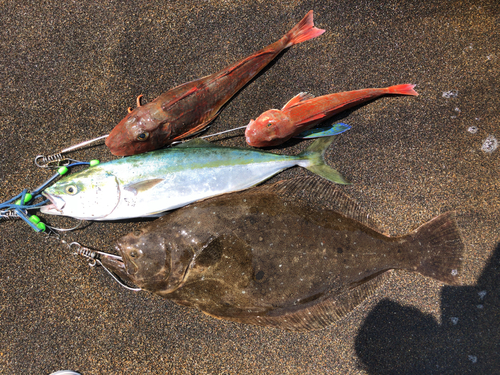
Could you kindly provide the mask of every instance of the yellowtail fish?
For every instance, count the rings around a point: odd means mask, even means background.
[[[334,182],[347,183],[339,173],[324,163],[323,154],[326,149],[333,141],[334,136],[315,140],[306,151],[296,156],[282,155],[251,149],[222,147],[200,139],[194,139],[178,146],[115,160],[95,166],[83,171],[68,175],[44,191],[43,195],[53,203],[41,207],[41,212],[53,215],[62,215],[87,220],[117,220],[154,215],[177,208],[198,200],[251,187],[267,179],[285,169],[298,165]]]

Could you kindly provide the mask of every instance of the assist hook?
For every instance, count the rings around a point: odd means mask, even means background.
[[[90,249],[81,245],[77,242],[72,242],[68,244],[69,250],[75,251],[75,254],[82,256],[89,259],[89,264],[92,268],[97,265],[101,266],[117,283],[123,287],[128,290],[135,291],[139,291],[143,289],[136,287],[131,287],[127,285],[116,275],[113,272],[103,265],[99,258],[101,254],[102,255],[115,259],[119,261],[123,261],[122,257],[112,254]]]

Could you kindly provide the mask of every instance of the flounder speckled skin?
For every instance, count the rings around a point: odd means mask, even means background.
[[[448,284],[458,284],[461,271],[463,244],[452,212],[444,213],[407,235],[399,237],[389,237],[373,229],[373,225],[355,203],[329,183],[312,178],[300,178],[212,198],[184,207],[149,224],[140,231],[126,235],[118,241],[117,248],[124,262],[103,258],[102,262],[125,280],[184,306],[195,307],[214,317],[239,322],[299,331],[320,329],[345,316],[375,291],[385,279],[386,270],[397,269],[415,271]]]

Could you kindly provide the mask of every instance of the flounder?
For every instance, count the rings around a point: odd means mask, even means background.
[[[228,194],[191,204],[153,222],[138,231],[127,235],[118,240],[116,247],[122,257],[123,262],[104,257],[101,262],[126,281],[185,306],[195,307],[214,317],[239,322],[298,331],[305,331],[323,328],[348,314],[374,292],[386,279],[387,271],[394,269],[413,271],[448,284],[458,285],[461,271],[463,243],[452,212],[443,213],[411,233],[400,237],[390,237],[379,232],[358,205],[329,182],[307,177],[262,186],[242,192]]]

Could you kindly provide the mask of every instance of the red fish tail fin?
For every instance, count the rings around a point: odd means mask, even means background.
[[[287,33],[285,37],[288,38],[288,42],[286,46],[287,47],[304,42],[311,39],[323,34],[326,30],[315,28],[313,20],[313,12],[311,9],[306,15],[296,26]]]
[[[459,285],[462,268],[463,255],[464,247],[459,230],[456,223],[454,212],[446,212],[419,227],[414,233],[405,236],[411,244],[413,253],[416,257],[414,265],[416,271],[424,275],[452,285]]]
[[[418,96],[419,95],[414,89],[415,85],[411,84],[400,84],[402,85],[398,85],[392,86],[387,88],[387,92],[391,94],[410,95],[414,96]]]

